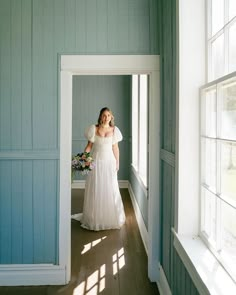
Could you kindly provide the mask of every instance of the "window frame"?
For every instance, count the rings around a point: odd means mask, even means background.
[[[200,107],[201,116],[200,123],[201,121],[200,136],[200,146],[201,144],[202,138],[215,139],[216,141],[216,191],[207,188],[207,184],[202,182],[203,166],[203,162],[202,158],[205,156],[202,152],[202,148],[200,148],[200,202],[200,223],[199,236],[207,246],[217,259],[223,266],[236,283],[236,274],[232,271],[229,263],[220,254],[221,248],[221,225],[220,221],[221,215],[221,202],[225,203],[236,210],[235,204],[229,200],[226,196],[220,193],[220,186],[221,180],[220,176],[221,166],[221,159],[220,161],[221,153],[220,146],[222,142],[232,142],[236,144],[236,140],[231,139],[223,138],[219,130],[219,125],[217,122],[221,120],[220,115],[221,110],[220,101],[221,101],[220,92],[224,85],[227,85],[231,83],[236,83],[236,71],[231,73],[220,78],[210,82],[204,85],[200,88],[200,96],[201,94],[200,102],[202,102],[202,93],[208,90],[212,89],[216,89],[216,131],[215,137],[203,135],[203,127],[201,126],[205,124],[205,118],[203,114],[202,116],[203,108],[202,103]],[[203,221],[206,215],[205,210],[203,203],[202,189],[204,186],[210,193],[214,195],[215,199],[216,206],[215,210],[216,222],[216,239],[215,243],[211,240],[211,236],[208,235],[203,228],[204,226]]]
[[[223,27],[222,27],[212,35],[212,1],[214,0],[207,0],[207,11],[206,15],[207,21],[206,20],[207,27],[206,25],[207,51],[207,81],[213,81],[234,71],[229,71],[229,31],[232,26],[236,23],[236,16],[232,17],[234,18],[229,19],[228,11],[229,7],[229,0],[224,0],[224,13],[223,20],[224,18],[224,23]],[[223,74],[221,76],[214,78],[214,74],[212,72],[212,43],[218,39],[218,38],[223,35],[224,37],[223,47],[224,49],[224,60],[223,69],[224,67]]]
[[[139,74],[135,75],[132,75],[132,161],[131,166],[134,173],[144,191],[146,196],[148,197],[148,194],[147,194],[149,182],[148,180],[149,170],[149,115],[149,75],[147,74]],[[140,105],[141,107],[141,85],[140,81],[142,76],[146,76],[147,80],[146,91],[147,91],[146,96],[146,104],[147,102],[146,108],[147,112],[146,121],[146,163],[146,169],[145,173],[146,177],[143,177],[143,173],[140,172],[141,167],[141,150],[140,146],[141,142],[141,121],[140,119],[142,111]],[[135,103],[138,107],[138,116],[137,120],[135,120],[133,110],[133,79],[137,77],[137,98],[138,102]],[[133,159],[134,151],[134,147],[133,142],[134,140],[135,128],[137,128],[137,139],[134,141],[138,143],[135,152],[136,156],[137,154],[137,159]],[[134,120],[137,122],[137,126],[133,126]]]

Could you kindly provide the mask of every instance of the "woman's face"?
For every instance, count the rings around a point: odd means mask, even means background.
[[[111,113],[110,112],[106,110],[106,111],[103,112],[101,118],[103,124],[109,124],[112,118]]]

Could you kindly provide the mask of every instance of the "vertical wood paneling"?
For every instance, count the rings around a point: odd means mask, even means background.
[[[65,0],[65,24],[64,22],[65,28],[65,51],[68,52],[75,52],[76,44],[75,40],[77,39],[75,37],[76,33],[76,26],[75,28],[76,23],[75,18],[76,20],[76,0]]]
[[[159,52],[159,40],[161,32],[161,18],[159,17],[160,13],[160,8],[161,8],[160,4],[161,0],[150,0],[150,52],[154,54],[157,52]]]
[[[118,46],[119,42],[118,37],[118,0],[109,0],[108,3],[108,22],[107,26],[108,30],[108,51],[111,52],[118,52]]]
[[[43,21],[44,25],[43,38],[43,59],[42,66],[40,70],[43,77],[43,95],[40,100],[43,102],[44,110],[43,120],[45,121],[46,127],[47,132],[44,132],[44,147],[49,149],[57,147],[57,100],[55,88],[56,84],[52,83],[55,82],[56,72],[55,54],[54,43],[54,0],[45,0],[44,6]],[[47,71],[44,70],[47,68]]]
[[[43,13],[44,9],[43,8],[42,1],[37,0],[33,0],[33,41],[32,39],[33,56],[32,60],[33,64],[33,71],[32,75],[33,79],[32,104],[32,115],[33,123],[32,121],[33,135],[33,149],[41,149],[45,142],[44,137],[44,130],[47,130],[44,118],[44,108],[47,107],[42,104],[42,100],[44,99],[43,79],[42,70],[42,63],[44,59],[43,56],[43,30],[44,26],[43,21]]]
[[[0,263],[2,264],[7,263],[11,263],[11,259],[12,251],[11,252],[12,241],[11,237],[12,235],[11,231],[12,225],[12,209],[11,211],[12,204],[11,197],[12,191],[11,193],[12,188],[11,161],[0,161],[0,218],[0,224],[1,228],[0,235]]]
[[[33,165],[31,160],[26,160],[22,161],[22,197],[23,205],[22,224],[23,228],[22,229],[23,233],[22,234],[23,241],[22,252],[22,263],[26,264],[29,263],[33,263],[34,251],[34,245],[33,241],[34,239],[33,237],[35,233],[37,235],[36,231],[34,234],[33,213],[34,215],[33,206],[33,191],[32,187],[33,179]]]
[[[41,0],[0,0],[0,151],[10,152],[27,150],[33,152],[41,150],[50,152],[58,150],[59,116],[58,54],[91,54],[134,54],[154,54],[159,52],[151,49],[150,30],[150,1],[142,0]],[[50,160],[36,159],[28,160],[23,157],[18,160],[0,160],[0,167],[0,263],[55,263],[58,258],[58,181],[59,173],[57,160]],[[84,131],[85,126],[97,120],[98,112],[105,104],[113,109],[116,117],[116,122],[122,131],[125,139],[120,145],[122,162],[130,162],[129,145],[130,128],[126,124],[130,114],[130,103],[127,104],[130,85],[128,79],[113,79],[107,87],[106,77],[102,77],[98,82],[94,76],[94,86],[90,91],[88,87],[83,87],[83,79],[80,85],[81,89],[78,110],[79,116],[76,122],[78,129]],[[120,178],[127,179],[127,172],[123,165],[119,171]],[[84,104],[85,99],[88,95],[93,98]],[[146,205],[139,201],[145,212]],[[153,27],[152,33],[154,36],[157,29]],[[123,90],[118,90],[123,82]],[[81,142],[75,144],[82,147]],[[108,93],[103,93],[106,88]]]
[[[161,28],[159,31],[159,38],[156,42],[160,41],[161,58],[162,62],[161,75],[161,106],[162,110],[161,127],[162,133],[161,140],[162,149],[163,149],[174,154],[175,150],[176,122],[175,123],[176,105],[176,22],[176,1],[168,0],[162,0],[155,4],[157,4],[159,19],[158,24],[161,19]],[[161,169],[161,176],[162,182],[161,186],[162,208],[162,265],[173,295],[189,295],[198,294],[198,293],[180,258],[174,248],[173,243],[173,236],[171,233],[171,228],[174,224],[175,214],[175,168],[170,166],[163,158]],[[151,6],[155,5],[152,0]]]
[[[97,51],[103,53],[101,52],[106,52],[108,47],[108,29],[107,25],[108,21],[108,1],[110,0],[97,0],[97,21],[96,28],[97,34],[96,38],[97,42]]]
[[[44,166],[44,162],[39,160],[38,161],[34,161],[33,166],[33,218],[34,232],[38,234],[34,234],[34,263],[40,263],[45,262],[44,256],[45,252],[44,246],[45,244],[45,235],[44,237],[45,226],[44,222],[45,218],[45,200],[44,175],[45,171]]]
[[[12,161],[11,165],[12,173],[12,179],[14,182],[14,186],[12,186],[12,192],[11,197],[12,201],[11,208],[11,218],[12,226],[11,230],[12,234],[12,245],[11,249],[12,253],[12,262],[17,264],[18,263],[22,263],[22,251],[23,253],[22,244],[22,225],[23,227],[22,220],[23,207],[22,196],[22,165],[21,161],[17,160],[16,161]]]
[[[77,0],[76,3],[76,38],[75,36],[76,44],[76,48],[77,52],[81,53],[85,53],[87,44],[86,43],[86,35],[87,30],[86,23],[86,14],[87,16],[86,8],[86,4],[87,0]]]
[[[97,1],[91,0],[87,0],[86,3],[86,27],[87,31],[86,38],[86,52],[89,53],[93,53],[97,52]]]
[[[0,144],[0,150],[11,150],[11,54],[10,56],[11,48],[11,2],[7,0],[0,2],[0,15],[1,13],[0,22],[1,41],[0,52],[0,85]]]
[[[34,55],[33,58],[35,64],[33,74],[34,83],[33,100],[33,120],[34,124],[33,127],[34,149],[49,149],[56,148],[57,144],[57,100],[55,88],[53,82],[56,76],[54,44],[54,28],[53,21],[54,23],[53,4],[55,2],[51,1],[44,1],[44,6],[36,1],[34,3],[35,24],[37,24],[35,34],[38,36],[37,41],[34,37],[33,48]]]
[[[118,31],[118,40],[119,40],[118,44],[118,48],[119,52],[127,52],[127,50],[129,50],[129,9],[129,4],[127,0],[119,0],[118,4],[119,20],[120,21]]]
[[[22,29],[21,35],[22,37],[22,41],[21,45],[22,49],[21,54],[22,58],[21,69],[21,95],[22,93],[21,100],[22,104],[21,109],[22,114],[21,123],[22,129],[21,131],[22,149],[32,149],[32,114],[31,110],[32,106],[31,96],[32,88],[32,58],[31,41],[32,43],[31,36],[31,25],[32,27],[31,18],[31,0],[22,0],[22,23],[21,21]]]
[[[171,259],[170,250],[172,246],[171,243],[171,227],[174,225],[171,223],[172,217],[171,212],[172,214],[172,169],[174,168],[164,162],[162,162],[162,193],[163,197],[162,208],[162,224],[163,228],[162,239],[162,261],[166,277],[167,277],[168,281],[171,281]]]
[[[54,58],[58,59],[55,53],[59,53],[64,52],[65,48],[65,10],[64,12],[65,6],[65,0],[54,0],[54,51]],[[78,31],[78,28],[75,29]]]
[[[45,218],[44,222],[46,226],[45,227],[45,233],[44,231],[45,238],[45,242],[44,249],[48,249],[45,252],[45,260],[53,264],[56,260],[56,240],[57,234],[55,230],[57,222],[56,209],[57,199],[56,201],[57,185],[55,178],[57,170],[57,165],[55,161],[48,161],[46,162],[45,163],[45,199],[46,204],[45,213]]]
[[[21,13],[18,12],[21,11],[21,1],[16,0],[12,0],[11,5],[12,3],[11,14],[11,133],[12,149],[16,150],[21,148],[21,120],[22,114],[21,109],[22,111],[21,104],[21,63],[22,61],[20,57],[22,53],[21,49]]]

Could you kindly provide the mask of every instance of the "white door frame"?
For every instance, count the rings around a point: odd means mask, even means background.
[[[159,56],[155,55],[61,55],[60,67],[60,194],[59,227],[59,265],[65,267],[65,283],[69,283],[71,276],[71,178],[71,162],[72,140],[72,81],[73,75],[121,75],[144,74],[150,75],[150,103],[149,126],[149,184],[148,219],[148,275],[151,281],[157,282],[159,278],[158,264],[160,260],[160,181],[159,177],[160,160],[159,156],[160,152],[160,93]]]

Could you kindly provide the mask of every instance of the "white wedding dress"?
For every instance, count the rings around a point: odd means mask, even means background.
[[[81,222],[81,226],[87,229],[98,231],[98,230],[117,229],[121,227],[125,222],[125,216],[124,209],[119,189],[116,168],[116,161],[112,149],[112,145],[122,140],[122,135],[118,127],[114,128],[113,136],[106,137],[102,137],[96,134],[96,128],[94,124],[86,130],[85,135],[88,140],[93,143],[91,154],[95,162],[95,168],[87,175],[85,187],[85,191],[83,212]]]

